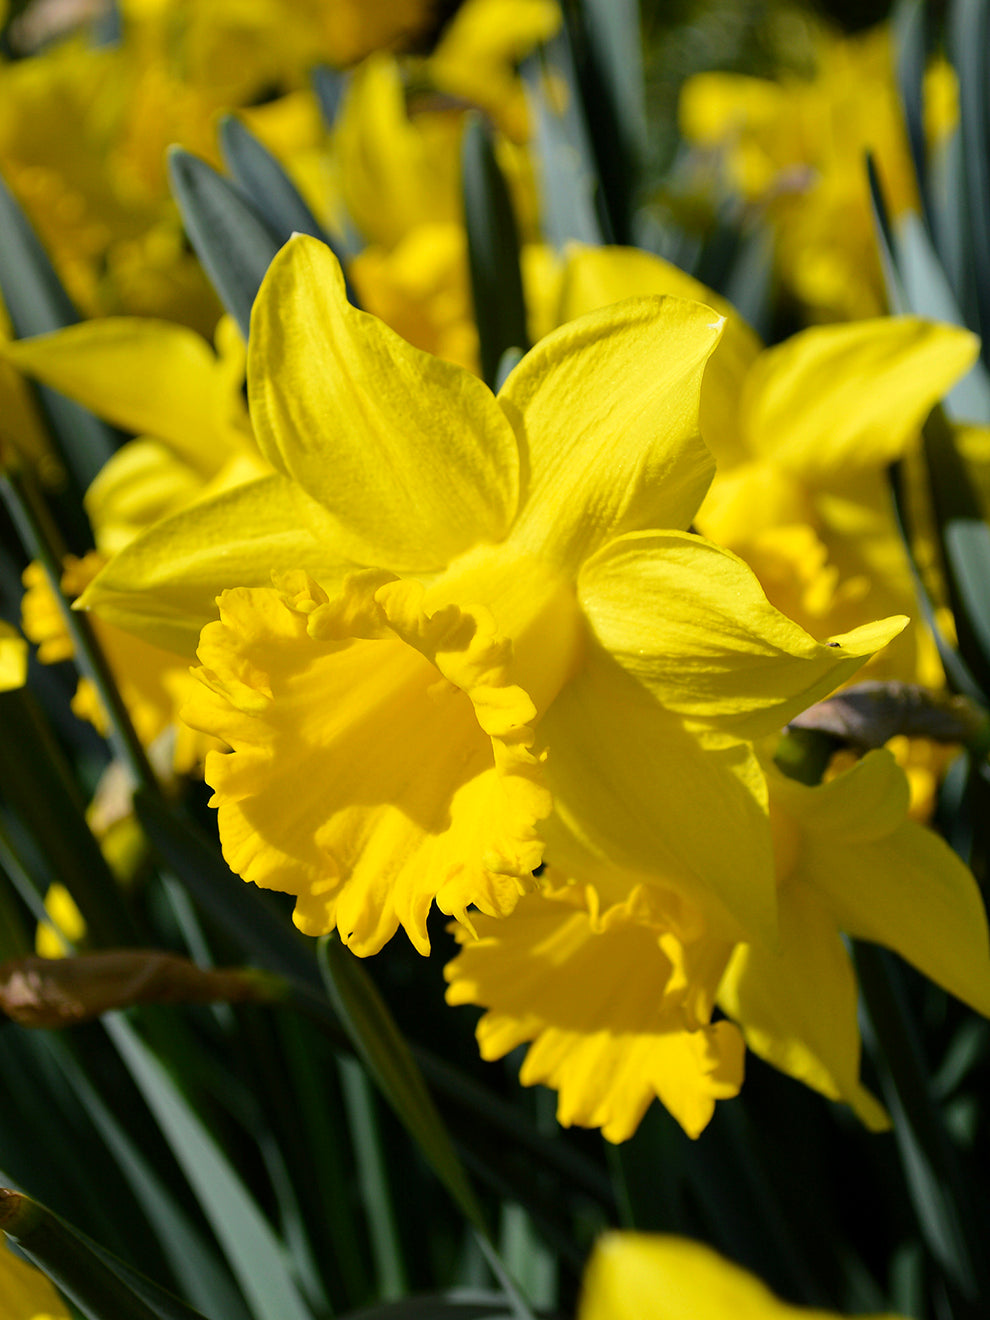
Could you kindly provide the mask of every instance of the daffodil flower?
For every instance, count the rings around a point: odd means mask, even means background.
[[[10,624],[0,621],[0,692],[12,690],[21,687],[26,680],[27,654],[27,642]]]
[[[548,337],[523,359],[496,397],[470,373],[412,348],[381,323],[347,304],[339,266],[323,244],[296,236],[273,262],[253,309],[248,366],[250,411],[258,442],[276,474],[200,502],[124,548],[83,597],[105,617],[172,647],[200,631],[219,595],[220,619],[202,630],[198,691],[184,718],[232,747],[206,762],[226,858],[245,879],[297,895],[295,922],[309,934],[336,928],[359,954],[375,952],[401,924],[424,952],[430,903],[466,920],[471,906],[495,916],[510,911],[551,845],[602,854],[706,893],[729,927],[773,939],[775,901],[764,777],[748,740],[772,730],[843,680],[904,624],[896,618],[820,644],[770,606],[749,569],[732,554],[686,532],[711,478],[713,461],[696,428],[701,378],[721,323],[707,307],[674,299],[639,298],[576,321]]]
[[[585,1274],[577,1320],[638,1320],[645,1315],[657,1320],[753,1320],[841,1320],[837,1313],[792,1306],[778,1299],[760,1280],[700,1242],[668,1235],[610,1231],[598,1240]],[[896,1315],[864,1317],[860,1320],[900,1320]]]
[[[11,1320],[69,1320],[69,1311],[50,1281],[36,1266],[15,1255],[8,1245],[6,1235],[0,1234],[0,1294],[4,1299],[4,1308]]]
[[[777,943],[734,944],[719,936],[697,902],[688,902],[660,884],[591,870],[524,900],[503,919],[474,918],[475,934],[454,928],[462,950],[446,969],[448,1003],[484,1006],[476,1033],[482,1058],[496,1059],[529,1042],[519,1078],[524,1085],[540,1083],[557,1090],[559,1122],[601,1128],[608,1141],[630,1137],[655,1096],[695,1138],[712,1118],[716,1101],[736,1095],[743,1081],[743,1043],[771,1064],[832,1099],[844,1101],[874,1130],[889,1126],[887,1114],[859,1079],[858,988],[843,933],[893,949],[929,978],[985,1016],[990,1014],[990,943],[982,899],[972,874],[942,839],[908,818],[910,788],[889,750],[872,753],[822,786],[804,786],[767,767],[780,926]],[[716,1002],[728,1019],[711,1023]]]
[[[985,1016],[990,1016],[990,944],[983,901],[972,873],[939,836],[909,818],[910,786],[890,751],[878,749],[827,783],[812,788],[768,770],[778,883],[780,939],[777,949],[740,945],[730,961],[719,990],[719,1006],[742,1026],[749,1049],[831,1098],[846,1100],[870,1127],[886,1126],[886,1116],[859,1081],[860,1045],[855,971],[840,932],[894,950],[929,978]]]

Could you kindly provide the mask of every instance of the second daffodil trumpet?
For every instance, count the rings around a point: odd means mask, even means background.
[[[337,262],[325,245],[298,235],[275,257],[254,305],[248,354],[249,403],[259,447],[276,472],[175,514],[123,550],[93,583],[83,601],[114,621],[174,648],[199,632],[200,685],[183,718],[230,746],[206,761],[225,857],[246,880],[296,895],[295,923],[310,935],[334,930],[360,955],[376,952],[401,924],[418,950],[428,951],[426,920],[431,904],[470,922],[469,909],[504,916],[533,881],[548,848],[603,857],[689,890],[735,937],[774,938],[775,893],[765,780],[749,740],[771,731],[840,683],[904,625],[895,618],[820,644],[770,605],[750,570],[737,557],[686,531],[713,476],[713,459],[698,434],[699,389],[722,319],[702,304],[670,298],[638,297],[577,319],[542,340],[514,369],[497,396],[464,369],[414,349],[381,322],[349,305]]]

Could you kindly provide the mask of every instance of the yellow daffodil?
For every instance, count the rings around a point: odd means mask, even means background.
[[[486,110],[511,138],[522,143],[529,137],[529,122],[524,88],[516,72],[519,63],[534,47],[550,39],[561,25],[561,12],[555,0],[466,0],[455,13],[426,64],[427,77],[440,89]]]
[[[719,990],[719,1005],[743,1030],[749,1049],[831,1098],[846,1100],[869,1126],[883,1126],[886,1117],[860,1083],[856,977],[840,932],[893,949],[931,979],[984,1015],[990,1015],[990,948],[983,902],[972,874],[942,839],[909,818],[910,787],[890,751],[871,752],[852,768],[818,787],[810,787],[768,770],[778,885],[780,940],[777,949],[742,944],[733,955]]]
[[[712,357],[701,394],[701,432],[717,461],[716,477],[694,523],[707,536],[738,553],[752,565],[773,602],[810,630],[839,632],[884,613],[915,613],[913,585],[886,483],[886,466],[909,452],[930,409],[970,366],[978,349],[976,339],[964,330],[903,317],[808,329],[769,350],[719,297],[657,257],[632,249],[606,248],[572,251],[564,276],[560,315],[563,320],[629,295],[633,289],[698,297],[727,315],[727,331]],[[929,634],[916,622],[876,663],[875,674],[937,684],[942,673]]]
[[[750,201],[762,203],[774,221],[780,272],[815,319],[864,318],[879,315],[887,306],[876,247],[864,156],[873,154],[890,211],[896,216],[918,205],[917,190],[896,84],[890,29],[885,26],[847,38],[822,32],[817,43],[817,71],[810,80],[790,75],[773,81],[738,74],[708,73],[695,76],[685,84],[680,102],[680,129],[692,144],[722,156],[730,185]],[[953,116],[952,71],[943,61],[931,67],[926,83],[927,119],[930,139],[941,137]]]
[[[990,1014],[990,948],[983,906],[974,877],[942,840],[908,818],[910,785],[889,751],[872,753],[819,788],[806,787],[768,769],[779,921],[777,942],[734,943],[716,930],[701,906],[665,886],[658,875],[648,880],[599,871],[522,899],[510,916],[472,919],[473,932],[454,927],[462,951],[446,968],[448,1002],[485,1007],[476,1032],[483,1059],[497,1059],[531,1041],[519,1074],[523,1085],[540,1083],[558,1091],[558,1121],[601,1128],[606,1139],[620,1142],[632,1135],[652,1098],[657,1097],[693,1138],[709,1123],[717,1100],[736,1095],[743,1080],[742,1038],[761,1057],[832,1099],[846,1101],[870,1128],[886,1127],[886,1113],[861,1084],[856,978],[841,933],[877,942],[899,953],[927,976],[985,1015]],[[710,1021],[716,1001],[730,1020]]]
[[[26,680],[27,656],[27,645],[23,637],[10,625],[0,620],[0,692],[13,690],[22,686]]]
[[[585,1274],[577,1320],[669,1320],[841,1320],[836,1313],[790,1305],[778,1299],[761,1281],[703,1244],[679,1237],[626,1232],[610,1232],[598,1240]],[[895,1315],[861,1317],[865,1320],[899,1320]]]
[[[8,1320],[70,1320],[70,1313],[46,1275],[35,1266],[15,1255],[7,1243],[5,1235],[0,1235],[0,1294],[3,1298],[4,1313]]]
[[[359,953],[376,951],[401,923],[423,951],[430,903],[463,917],[471,905],[494,916],[511,910],[544,855],[544,824],[555,836],[703,889],[733,928],[772,932],[774,895],[763,777],[749,744],[843,680],[904,624],[892,619],[820,645],[770,606],[744,563],[685,531],[711,478],[712,461],[696,429],[701,376],[721,326],[710,309],[680,300],[642,299],[575,321],[541,342],[514,370],[497,397],[464,370],[413,349],[379,321],[349,306],[333,254],[317,241],[297,236],[275,258],[254,305],[248,363],[250,409],[258,441],[277,474],[199,502],[124,548],[91,586],[82,603],[162,644],[191,644],[219,596],[220,620],[202,630],[200,688],[185,717],[233,748],[207,760],[226,857],[246,879],[297,895],[296,923],[310,934],[337,928]]]
[[[701,913],[656,884],[635,884],[626,899],[604,910],[596,887],[571,884],[524,897],[510,915],[500,919],[473,917],[471,930],[454,927],[462,951],[446,968],[448,1003],[487,1006],[476,1032],[482,1058],[501,1058],[522,1043],[532,1042],[519,1072],[522,1085],[542,1084],[558,1091],[557,1119],[564,1126],[600,1127],[606,1139],[618,1143],[632,1136],[652,1099],[658,1098],[692,1137],[698,1136],[712,1117],[716,1100],[736,1096],[743,1081],[743,1040],[737,1026],[725,1020],[710,1022],[718,985],[734,946],[708,934]]]

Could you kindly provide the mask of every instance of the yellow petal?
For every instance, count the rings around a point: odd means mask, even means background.
[[[796,882],[796,878],[782,886],[779,895],[780,940],[777,950],[745,944],[738,946],[719,989],[719,1004],[742,1029],[748,1047],[777,1068],[832,1099],[847,1101],[872,1130],[888,1125],[882,1109],[859,1082],[860,1040],[857,1019],[857,984],[849,956],[840,937],[834,918],[809,887]]]
[[[560,309],[561,323],[629,297],[647,295],[672,295],[706,304],[726,319],[722,335],[708,363],[701,390],[700,431],[721,468],[723,464],[741,462],[746,455],[738,437],[738,402],[745,376],[762,349],[759,338],[725,299],[669,262],[642,249],[616,246],[584,247],[575,245],[567,250]]]
[[[0,1233],[0,1295],[4,1300],[4,1308],[10,1320],[69,1320],[70,1313],[46,1275],[31,1263],[14,1255],[8,1244],[5,1234]]]
[[[517,505],[518,455],[515,437],[486,385],[463,369],[413,348],[381,322],[347,303],[340,268],[329,248],[310,237],[296,236],[273,261],[253,307],[248,368],[251,413],[262,451],[276,467],[293,478],[330,513],[337,551],[359,561],[400,570],[434,570],[479,542],[502,540]]]
[[[842,930],[894,950],[927,976],[983,1014],[990,1016],[990,946],[984,905],[974,876],[941,838],[907,818],[910,791],[906,777],[888,750],[875,751],[827,784],[795,794],[788,784],[788,808],[800,821],[804,834],[799,874],[829,908]]]
[[[197,469],[214,470],[239,440],[238,432],[222,423],[230,404],[230,387],[210,346],[199,335],[179,324],[135,317],[110,317],[84,322],[43,336],[12,342],[4,347],[5,355],[21,369],[127,431],[164,440]]]
[[[722,320],[705,306],[676,299],[642,298],[600,310],[561,327],[538,344],[511,373],[498,397],[519,438],[524,479],[520,512],[511,536],[513,543],[575,571],[584,558],[616,534],[648,527],[687,528],[713,475],[713,460],[698,432],[699,393],[705,364],[719,337]]]
[[[543,856],[535,826],[550,806],[525,723],[535,712],[525,693],[504,681],[505,646],[482,617],[449,606],[427,615],[419,607],[423,589],[371,570],[348,579],[341,594],[332,599],[303,572],[284,575],[278,589],[229,590],[220,599],[221,621],[204,628],[200,649],[202,685],[182,713],[188,723],[227,742],[231,754],[211,753],[206,765],[226,860],[246,880],[297,895],[296,922],[309,935],[336,929],[358,954],[376,953],[401,923],[420,952],[429,951],[425,920],[434,897],[442,910],[462,916],[471,904],[496,915],[510,910]]]
[[[780,1301],[760,1280],[699,1242],[672,1236],[612,1231],[599,1238],[586,1271],[577,1320],[719,1320],[840,1320],[836,1313],[793,1306]],[[897,1316],[874,1316],[871,1320],[898,1320]]]
[[[652,1099],[657,1096],[692,1137],[699,1135],[712,1116],[716,1100],[737,1094],[742,1081],[743,1044],[735,1028],[725,1022],[709,1024],[714,991],[730,945],[710,963],[710,989],[680,980],[660,941],[674,938],[636,893],[598,924],[581,901],[581,891],[576,886],[547,896],[527,895],[509,916],[497,920],[473,918],[477,939],[462,928],[457,934],[463,950],[445,970],[448,1003],[478,1003],[489,1010],[477,1025],[477,1036],[483,1058],[499,1058],[523,1042],[532,1041],[519,1075],[523,1085],[544,1084],[559,1091],[557,1116],[562,1125],[600,1126],[607,1140],[618,1142],[631,1137]],[[698,1022],[693,1010],[700,1001],[708,1001],[704,1019]]]
[[[96,578],[76,603],[81,608],[93,609],[99,617],[179,655],[193,656],[201,627],[216,616],[215,598],[226,586],[270,584],[272,572],[301,566],[331,581],[350,565],[340,565],[308,527],[323,515],[293,482],[276,473],[202,501],[159,523],[123,549]]]
[[[0,692],[9,691],[23,686],[26,680],[27,664],[27,643],[16,629],[0,620]]]
[[[192,503],[202,490],[203,474],[159,441],[151,439],[137,439],[123,445],[103,466],[86,492],[85,506],[101,552],[114,554],[142,531],[172,513]]]
[[[679,717],[665,710],[597,647],[590,647],[587,659],[540,721],[539,730],[549,749],[546,772],[556,811],[547,831],[559,827],[549,851],[553,861],[582,871],[582,859],[589,856],[658,879],[691,898],[711,899],[730,915],[736,938],[776,940],[774,875],[764,778],[749,744],[687,728]]]
[[[751,568],[730,552],[690,534],[641,532],[620,537],[603,547],[583,568],[579,579],[579,600],[597,638],[611,655],[666,708],[688,717],[712,722],[740,737],[757,737],[777,729],[851,676],[873,652],[902,630],[907,621],[904,617],[877,622],[822,645],[771,605]]]
[[[968,331],[905,317],[812,328],[761,355],[747,378],[741,404],[741,426],[752,453],[766,456],[812,483],[865,467],[883,467],[901,454],[931,408],[974,362],[979,342]]]

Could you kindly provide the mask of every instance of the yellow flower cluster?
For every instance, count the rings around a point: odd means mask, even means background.
[[[782,260],[815,310],[867,318],[811,328],[769,348],[719,296],[648,252],[618,247],[549,248],[539,240],[529,108],[514,66],[561,22],[548,0],[467,0],[430,55],[405,63],[380,48],[352,71],[334,127],[323,130],[299,71],[318,58],[349,61],[416,28],[429,6],[288,6],[269,0],[226,26],[217,6],[123,5],[134,41],[102,52],[70,44],[1,72],[16,108],[0,159],[90,320],[53,334],[4,344],[0,387],[23,388],[14,367],[132,433],[86,496],[100,558],[69,564],[68,593],[89,609],[142,741],[153,742],[183,709],[182,771],[203,756],[227,863],[247,881],[294,895],[296,925],[314,937],[334,930],[359,955],[375,954],[400,929],[426,954],[432,906],[453,917],[459,952],[447,969],[449,1003],[481,1006],[477,1037],[486,1059],[529,1045],[520,1078],[558,1091],[560,1118],[626,1140],[656,1096],[694,1137],[743,1082],[744,1046],[881,1128],[887,1115],[860,1081],[857,988],[845,936],[882,943],[981,1013],[990,1013],[987,919],[972,875],[943,841],[909,816],[909,782],[890,751],[876,750],[817,786],[787,780],[772,762],[781,728],[870,663],[870,675],[938,686],[943,677],[931,637],[916,619],[912,583],[883,479],[888,464],[910,453],[926,415],[973,363],[977,342],[966,330],[881,315],[873,266],[844,269],[863,197],[845,184],[855,140],[821,126],[837,82],[877,107],[872,81],[887,79],[880,43],[829,46],[819,81],[799,88],[705,81],[685,93],[684,128],[699,144],[727,150],[735,183],[781,210]],[[275,151],[344,251],[355,307],[336,256],[319,239],[296,235],[279,250],[255,299],[246,351],[184,247],[160,170],[160,147],[175,137],[215,161],[214,115],[232,105]],[[478,378],[458,156],[467,104],[487,112],[519,217],[530,328],[535,342],[495,393]],[[28,570],[24,630],[50,660],[72,651],[37,569]],[[0,637],[0,679],[20,682],[24,643]],[[805,213],[836,242],[812,262]],[[785,194],[780,178],[801,168],[815,185]],[[85,688],[76,705],[99,725],[105,715]],[[111,78],[120,102],[108,107],[95,91]],[[68,119],[82,141],[69,149],[60,135]],[[14,129],[34,118],[35,145]]]

